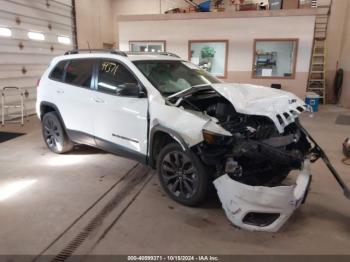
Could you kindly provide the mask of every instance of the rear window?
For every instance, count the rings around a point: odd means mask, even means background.
[[[95,60],[89,59],[82,59],[78,60],[73,60],[69,63],[67,67],[66,72],[65,83],[73,85],[83,87],[90,88],[94,63]]]
[[[68,61],[61,61],[61,63],[60,61],[52,71],[50,75],[50,79],[58,81],[63,81],[64,69],[67,62]]]

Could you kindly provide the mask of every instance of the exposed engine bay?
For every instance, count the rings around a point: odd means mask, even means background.
[[[250,185],[254,186],[258,185],[273,186],[280,183],[288,174],[292,169],[300,169],[311,147],[304,133],[302,133],[295,122],[287,126],[281,135],[275,125],[270,119],[265,116],[253,115],[248,115],[237,113],[231,103],[211,89],[204,89],[182,99],[178,106],[182,106],[187,109],[196,110],[203,112],[217,120],[217,124],[232,134],[232,136],[226,136],[218,134],[214,134],[207,130],[203,131],[204,142],[196,146],[195,151],[200,157],[204,163],[210,166],[215,166],[217,171],[217,176],[226,173],[234,180]],[[301,112],[306,109],[302,108]]]
[[[251,230],[275,232],[284,224],[297,207],[304,202],[311,182],[310,163],[322,158],[344,191],[345,196],[349,198],[349,191],[331,164],[323,151],[303,127],[299,123],[298,116],[308,109],[300,99],[289,99],[288,104],[299,103],[294,106],[287,107],[288,112],[273,115],[245,114],[237,111],[231,101],[209,86],[201,86],[194,90],[186,91],[169,97],[168,102],[175,106],[182,107],[187,110],[202,112],[211,118],[214,123],[223,129],[218,131],[214,128],[204,127],[202,131],[204,140],[200,143],[192,147],[192,151],[201,159],[204,164],[215,169],[214,183],[228,219],[234,224],[239,227]],[[293,170],[298,170],[299,175],[293,184],[287,185],[282,183]]]

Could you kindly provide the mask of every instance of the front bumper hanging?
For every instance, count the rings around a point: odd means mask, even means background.
[[[226,174],[218,178],[213,182],[216,188],[220,200],[227,217],[233,224],[241,228],[253,231],[263,231],[274,232],[278,231],[304,200],[311,182],[310,161],[306,160],[300,173],[294,185],[286,186],[269,187],[261,186],[250,186],[233,180]]]
[[[310,164],[321,158],[324,162],[342,189],[345,197],[350,199],[350,190],[335,169],[327,156],[323,150],[304,128],[298,123],[299,128],[301,129],[314,145],[310,152],[309,158],[304,161],[300,174],[298,176],[294,185],[286,186],[267,187],[263,186],[250,186],[236,181],[232,179],[226,174],[218,178],[213,182],[227,217],[233,224],[241,228],[253,231],[261,231],[274,232],[278,231],[298,207],[304,202],[311,183],[311,179]]]

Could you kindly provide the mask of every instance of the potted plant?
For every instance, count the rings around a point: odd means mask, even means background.
[[[208,46],[204,46],[201,50],[201,58],[205,59],[206,58],[212,58],[214,57],[216,52],[215,51],[213,47]]]
[[[201,67],[209,72],[211,72],[212,64],[212,60],[214,57],[216,52],[213,47],[208,46],[204,46],[201,50],[201,58],[202,58],[200,62],[200,67]]]

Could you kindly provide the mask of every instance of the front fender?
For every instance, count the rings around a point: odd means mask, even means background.
[[[175,131],[169,128],[162,126],[159,124],[156,125],[152,127],[150,134],[150,145],[154,145],[153,144],[153,141],[155,133],[159,131],[163,132],[167,134],[173,138],[174,140],[178,142],[184,151],[188,151],[189,150],[189,146],[188,145],[180,135]],[[152,153],[152,146],[150,148],[150,153]]]

